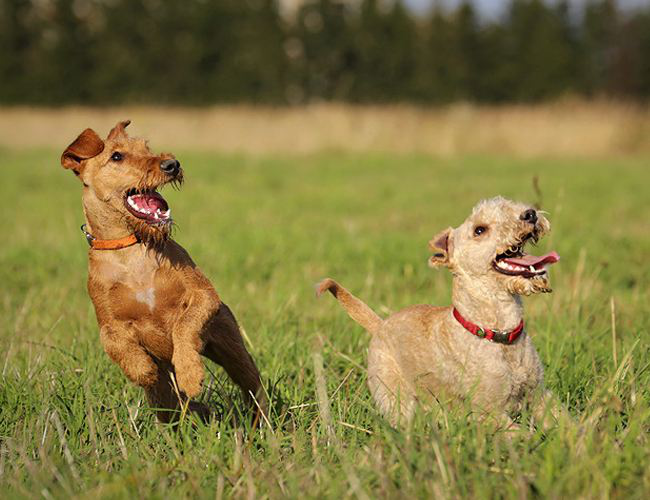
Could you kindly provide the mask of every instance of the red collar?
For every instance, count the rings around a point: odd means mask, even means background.
[[[134,234],[129,235],[122,238],[110,240],[102,240],[98,239],[86,231],[86,223],[80,227],[91,248],[97,250],[115,250],[125,248],[139,243],[138,237]]]
[[[493,342],[505,344],[510,344],[514,343],[523,331],[524,325],[523,318],[515,329],[509,332],[500,331],[498,330],[484,329],[473,323],[467,320],[458,311],[454,306],[453,311],[454,318],[468,331],[479,338],[484,338]]]

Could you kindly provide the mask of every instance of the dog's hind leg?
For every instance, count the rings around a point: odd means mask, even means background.
[[[416,400],[414,389],[405,380],[400,371],[399,365],[383,348],[380,341],[375,338],[371,342],[368,357],[368,384],[375,403],[382,415],[395,427],[411,420],[414,412]]]
[[[267,401],[261,382],[260,374],[252,358],[246,349],[236,319],[226,304],[221,303],[218,310],[209,321],[205,328],[205,348],[203,354],[211,360],[223,367],[232,380],[239,386],[247,403],[254,407],[259,405],[260,409],[266,413],[267,409]],[[257,403],[253,402],[253,396]]]
[[[161,360],[155,360],[158,367],[158,377],[156,383],[145,388],[146,397],[151,407],[155,409],[158,420],[162,423],[171,423],[175,422],[179,419],[181,412],[181,404],[185,404],[187,400],[185,395],[178,392],[174,387],[175,384],[172,378],[175,374],[172,364]],[[209,409],[201,403],[194,401],[189,401],[188,406],[189,412],[195,414],[204,421],[208,421],[210,414]]]
[[[158,364],[158,378],[155,384],[145,387],[146,396],[150,406],[156,411],[156,415],[158,420],[163,423],[169,423],[177,420],[179,415],[179,399],[174,390],[173,383],[170,375],[173,369],[171,364],[160,362]]]

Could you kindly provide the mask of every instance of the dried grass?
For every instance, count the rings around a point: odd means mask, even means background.
[[[129,107],[97,108],[71,107],[56,109],[44,109],[21,107],[0,109],[0,147],[20,149],[36,147],[61,148],[72,140],[83,128],[92,127],[103,135],[119,120],[131,118],[134,132],[150,138],[155,148],[250,153],[310,153],[324,150],[394,152],[414,152],[445,156],[469,154],[492,154],[526,157],[562,156],[587,157],[643,155],[650,153],[650,110],[641,106],[603,101],[590,102],[568,100],[549,104],[532,106],[514,105],[499,107],[479,107],[461,104],[437,108],[419,108],[405,105],[383,106],[357,106],[325,104],[285,108],[238,106],[201,108]]]

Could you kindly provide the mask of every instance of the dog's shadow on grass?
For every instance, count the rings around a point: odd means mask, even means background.
[[[205,363],[209,375],[205,384],[205,388],[200,397],[190,401],[179,409],[173,411],[178,414],[173,423],[167,424],[177,429],[187,421],[193,427],[198,425],[209,426],[217,423],[230,429],[242,429],[247,432],[262,428],[270,428],[274,430],[282,430],[286,425],[282,423],[289,405],[278,388],[282,382],[281,377],[274,381],[267,381],[263,388],[268,401],[268,409],[263,415],[256,399],[252,405],[247,402],[238,387],[233,384],[225,373],[219,373],[214,369],[215,365]]]

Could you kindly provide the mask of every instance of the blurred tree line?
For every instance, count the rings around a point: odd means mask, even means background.
[[[371,103],[404,101],[426,103],[441,103],[459,100],[490,103],[540,101],[565,94],[640,99],[650,98],[650,6],[636,11],[623,11],[614,0],[590,0],[577,10],[569,8],[569,1],[510,0],[504,15],[496,20],[481,19],[469,0],[452,10],[434,7],[429,15],[416,16],[399,1],[365,0],[346,2],[334,0],[306,0],[298,10],[288,15],[275,0],[0,0],[0,103],[57,105],[72,103],[95,104],[134,103],[198,104],[219,102],[296,103],[324,100]]]

